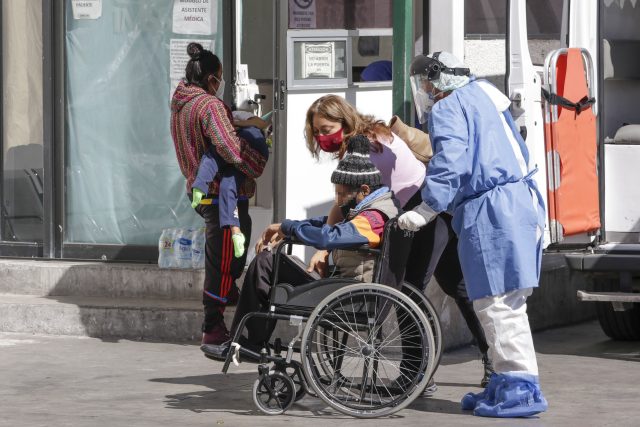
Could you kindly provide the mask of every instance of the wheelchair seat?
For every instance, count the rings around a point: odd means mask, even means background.
[[[281,283],[276,285],[272,291],[274,293],[273,300],[274,305],[278,306],[283,309],[305,309],[309,312],[317,306],[318,302],[336,290],[349,284],[361,283],[353,279],[336,277],[338,278],[331,278],[323,279],[298,286],[293,286],[287,283]]]
[[[380,247],[375,249],[365,245],[345,249],[376,255],[372,282],[386,285],[399,290],[402,286],[407,262],[413,237],[413,233],[402,229],[397,225],[397,217],[387,221],[383,231]],[[321,279],[302,285],[294,286],[287,283],[278,283],[278,269],[274,269],[273,283],[277,284],[272,288],[270,298],[271,305],[277,307],[279,312],[300,311],[308,314],[322,300],[333,292],[342,287],[362,282],[349,278],[336,277]],[[291,240],[284,244],[289,246],[289,253],[293,244],[299,244],[298,242]],[[282,257],[281,249],[274,254],[276,258]],[[280,265],[277,259],[274,264]]]

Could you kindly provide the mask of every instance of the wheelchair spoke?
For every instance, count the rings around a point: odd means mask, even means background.
[[[389,414],[407,405],[419,392],[418,387],[423,385],[433,357],[431,346],[433,340],[429,320],[420,308],[399,291],[378,284],[366,285],[349,285],[349,287],[330,296],[315,309],[308,322],[309,331],[305,332],[304,347],[304,368],[310,383],[323,399],[333,407],[352,415],[370,417],[374,414]]]
[[[354,330],[351,326],[351,322],[343,320],[338,314],[335,310],[331,309],[331,313],[332,313],[351,330],[351,333],[342,328],[341,328],[336,324],[332,324],[336,327],[346,333],[350,333],[350,335],[357,339],[358,344],[364,343],[364,340],[360,336],[357,331]],[[344,313],[344,307],[342,306],[342,302],[340,302],[340,305]],[[357,328],[357,323],[355,322],[353,323]]]
[[[420,371],[413,369],[402,368],[400,363],[398,363],[398,365],[394,364],[392,360],[387,359],[384,355],[379,354],[379,357],[380,356],[386,360],[389,364],[390,365],[397,369],[398,369],[400,375],[404,378],[410,381],[410,382],[413,381],[413,378],[407,375],[402,371],[409,371],[417,373]],[[402,361],[397,361],[400,362]]]
[[[338,351],[344,351],[354,355],[358,355],[360,354],[359,349],[357,349],[350,347],[346,346],[342,347],[342,342],[336,340],[333,337],[329,336],[323,332],[319,331],[316,331],[316,333],[324,336],[330,339],[334,342],[339,344],[341,347]]]

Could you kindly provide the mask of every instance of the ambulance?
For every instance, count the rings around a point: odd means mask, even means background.
[[[578,291],[577,298],[582,301],[596,303],[599,323],[607,336],[620,340],[640,340],[640,107],[640,2],[625,0],[573,0],[564,2],[563,46],[548,53],[541,67],[533,65],[527,41],[527,10],[525,1],[511,0],[508,6],[507,83],[513,114],[532,155],[530,167],[537,166],[541,172],[537,177],[541,189],[546,188],[547,221],[546,228],[546,253],[562,251],[571,271],[587,275],[593,284],[593,290]]]

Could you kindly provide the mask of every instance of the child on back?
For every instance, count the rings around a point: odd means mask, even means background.
[[[238,169],[227,163],[217,152],[215,147],[211,146],[201,159],[197,174],[192,186],[192,207],[196,208],[207,193],[209,186],[217,174],[221,174],[218,203],[220,228],[231,227],[234,255],[237,259],[244,254],[245,235],[241,232],[237,209],[238,191],[246,177]],[[267,125],[264,119],[234,111],[234,124],[239,127],[236,132],[239,138],[243,139],[254,149],[267,159],[269,154],[268,148],[264,134],[255,124]]]

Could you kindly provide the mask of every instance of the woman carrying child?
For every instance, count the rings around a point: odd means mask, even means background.
[[[242,239],[232,238],[233,234],[251,235],[251,219],[248,212],[248,200],[255,193],[255,179],[262,174],[266,161],[265,154],[244,139],[238,137],[231,112],[221,99],[224,92],[224,84],[222,64],[217,56],[197,43],[190,43],[187,49],[190,59],[186,67],[184,80],[178,85],[171,102],[171,132],[180,168],[187,181],[186,188],[190,200],[194,199],[193,190],[196,177],[203,178],[205,171],[198,172],[205,153],[209,153],[204,161],[217,172],[202,181],[209,184],[205,194],[197,194],[196,199],[201,199],[195,210],[205,219],[206,231],[205,260],[205,277],[203,297],[204,316],[202,344],[221,344],[229,339],[228,331],[224,323],[223,314],[236,279],[241,275],[246,259],[248,240],[242,241],[243,254],[239,257],[234,256],[234,242]],[[221,205],[221,178],[227,172],[233,175],[234,170],[241,173],[243,177],[232,178],[231,190],[235,191],[223,212]],[[241,125],[264,127],[265,122],[256,117],[245,121]],[[227,212],[235,201],[231,217]],[[240,229],[232,229],[235,223]]]

